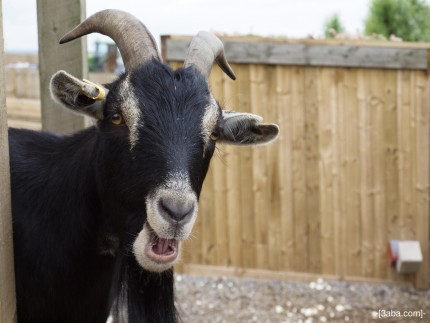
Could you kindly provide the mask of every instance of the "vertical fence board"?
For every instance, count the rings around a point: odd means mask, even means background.
[[[226,173],[227,207],[227,220],[229,248],[228,253],[231,266],[240,267],[242,266],[241,238],[242,234],[241,226],[242,220],[242,213],[240,199],[240,151],[238,151],[238,147],[232,146],[225,146],[221,147],[225,150],[225,157],[224,172]],[[238,83],[223,75],[224,82],[223,86],[224,100],[225,109],[238,110]],[[238,66],[231,66],[236,71]]]
[[[320,202],[321,232],[322,274],[333,274],[335,271],[335,247],[334,234],[335,225],[333,216],[335,211],[334,208],[333,171],[333,119],[331,106],[333,96],[331,84],[331,69],[324,69],[319,76],[320,87],[321,89],[320,98],[318,134],[319,142],[319,175],[320,187],[324,188],[319,194]]]
[[[13,256],[12,222],[10,184],[9,157],[8,135],[7,122],[6,99],[4,64],[3,25],[2,1],[0,1],[0,322],[8,323],[17,321],[16,311],[14,267]]]
[[[293,196],[294,216],[292,225],[294,226],[294,249],[295,253],[293,271],[305,271],[307,266],[307,256],[306,215],[306,172],[305,133],[305,123],[304,98],[307,93],[305,86],[305,69],[293,67],[293,78],[291,90],[293,96],[291,109],[292,111],[292,144],[293,148],[292,157],[293,161],[292,165],[293,181]]]
[[[236,237],[241,239],[241,247],[242,251],[243,267],[248,268],[256,268],[256,260],[255,256],[256,252],[255,229],[254,216],[255,218],[255,211],[253,207],[253,176],[252,153],[252,148],[248,147],[240,148],[239,164],[240,162],[240,205],[242,213],[242,222],[241,224],[242,228],[241,237]],[[250,67],[245,65],[240,65],[235,69],[237,78],[238,100],[237,111],[251,111],[250,100],[251,102],[251,88],[249,83],[250,75]]]
[[[269,268],[273,270],[279,270],[281,261],[281,233],[280,194],[279,188],[280,184],[280,166],[277,162],[279,158],[279,142],[274,142],[273,144],[265,147],[267,156],[268,196],[268,200],[270,212],[269,217],[265,220],[268,221],[269,264]],[[261,107],[260,114],[264,116],[265,120],[278,120],[277,102],[278,90],[276,84],[278,67],[271,66],[268,70],[268,94],[271,98]]]
[[[414,233],[408,222],[412,214],[412,193],[411,195],[412,180],[411,157],[412,159],[411,146],[411,119],[412,101],[411,94],[413,80],[411,71],[402,71],[399,73],[398,86],[398,103],[400,107],[398,111],[398,124],[399,130],[398,134],[399,150],[399,171],[399,221],[400,239],[409,240],[414,240]],[[412,281],[411,275],[405,275],[407,281]]]
[[[416,204],[416,210],[417,214],[416,223],[416,238],[420,243],[422,250],[423,258],[423,262],[416,277],[415,283],[418,288],[428,288],[429,280],[429,221],[430,203],[429,199],[430,193],[429,185],[430,177],[430,156],[428,152],[430,145],[430,117],[429,108],[430,100],[429,81],[424,72],[418,77],[417,86],[415,91],[415,95],[417,106],[416,140],[415,147],[417,154],[415,169],[417,170],[414,189],[417,197]]]
[[[277,101],[276,105],[277,111],[277,118],[280,129],[280,135],[278,143],[279,151],[277,163],[279,167],[279,188],[280,210],[281,250],[280,248],[281,256],[280,269],[293,269],[294,255],[294,236],[293,213],[293,202],[292,198],[293,194],[292,175],[292,156],[293,152],[292,141],[292,98],[293,94],[291,89],[292,83],[293,72],[291,68],[276,68],[276,75]]]
[[[387,241],[399,238],[399,198],[398,157],[398,141],[397,134],[398,130],[397,115],[399,107],[397,103],[397,71],[392,71],[385,73],[384,84],[384,90],[383,94],[385,103],[383,116],[385,124],[384,131],[384,167],[386,210],[386,219]],[[386,266],[386,276],[391,279],[395,279],[396,275],[394,270],[390,266]]]
[[[408,153],[410,157],[409,161],[410,165],[409,182],[410,187],[407,187],[410,193],[410,200],[409,211],[406,215],[406,227],[411,240],[417,240],[416,222],[419,215],[417,212],[416,178],[417,170],[417,153],[421,153],[416,151],[417,139],[416,135],[417,133],[417,117],[416,113],[418,108],[416,103],[416,99],[415,92],[416,94],[417,73],[411,73],[411,77],[409,86],[410,100],[410,108],[409,112],[410,116],[409,130],[410,130],[409,146]],[[409,280],[412,284],[415,282],[417,277],[413,275],[408,275]]]
[[[411,206],[411,193],[410,189],[411,185],[411,149],[410,145],[411,141],[411,131],[410,127],[411,119],[411,91],[412,73],[409,71],[403,71],[399,73],[398,85],[399,89],[398,94],[399,98],[398,123],[399,130],[398,134],[399,142],[399,203],[400,219],[399,223],[400,229],[400,239],[413,239],[413,234],[408,227],[408,216],[412,213]]]
[[[213,192],[212,187],[213,189],[214,174],[211,166],[208,172],[202,192],[202,195],[200,199],[199,216],[201,223],[201,244],[202,262],[200,263],[207,264],[211,264],[216,263],[216,259],[215,246],[216,242],[215,231],[215,219],[214,212],[215,206],[213,196],[212,197]]]
[[[340,110],[338,107],[338,96],[341,91],[337,83],[337,70],[332,68],[328,70],[330,83],[329,81],[330,104],[329,108],[331,117],[331,153],[331,169],[333,181],[332,183],[333,187],[333,198],[332,202],[333,206],[333,212],[331,215],[333,218],[333,231],[334,253],[334,272],[338,273],[342,275],[340,260],[342,249],[341,236],[342,232],[341,230],[342,220],[340,216],[342,202],[340,196],[340,174],[339,151],[339,121]]]
[[[373,119],[372,132],[373,152],[372,150],[373,160],[372,166],[374,191],[373,193],[374,221],[373,227],[378,228],[384,228],[384,230],[375,231],[374,240],[375,277],[382,278],[386,278],[387,248],[387,237],[386,206],[385,170],[384,147],[384,132],[385,126],[384,113],[386,103],[384,93],[384,72],[380,70],[376,70],[371,76],[370,83],[370,101]]]
[[[305,88],[306,94],[303,108],[305,113],[305,131],[304,135],[306,160],[305,177],[305,183],[306,190],[305,197],[306,201],[305,206],[305,212],[303,215],[303,219],[306,223],[305,233],[307,238],[305,260],[305,266],[312,272],[319,272],[321,267],[321,261],[319,240],[320,226],[319,197],[318,162],[319,157],[318,150],[319,137],[318,134],[318,118],[319,116],[318,105],[319,90],[317,81],[320,70],[319,68],[307,68],[305,74]]]
[[[335,130],[333,134],[335,141],[335,159],[336,169],[334,170],[337,177],[335,188],[337,192],[335,197],[336,209],[335,216],[337,228],[335,238],[335,242],[338,247],[336,261],[336,272],[342,277],[346,274],[346,264],[344,260],[346,258],[347,248],[347,219],[349,215],[346,212],[347,194],[347,187],[349,184],[349,180],[346,176],[346,166],[347,162],[346,157],[346,140],[345,129],[349,122],[345,122],[345,116],[349,107],[345,105],[345,82],[346,74],[344,70],[340,69],[334,69],[334,78],[332,86],[335,88],[336,98],[336,103],[335,107],[337,111],[336,113],[333,112],[336,123]]]
[[[409,149],[408,153],[410,154],[410,185],[408,188],[410,191],[411,200],[410,201],[410,212],[407,216],[407,224],[408,230],[411,234],[411,237],[415,240],[417,235],[416,232],[416,222],[418,214],[417,215],[416,201],[416,195],[417,155],[417,151],[416,147],[417,143],[417,112],[418,108],[416,100],[417,81],[418,73],[411,73],[410,92],[410,122],[409,126],[410,130],[410,136]]]
[[[373,225],[372,192],[372,180],[371,167],[372,163],[371,148],[372,144],[370,136],[371,126],[371,112],[369,100],[369,75],[363,70],[359,70],[358,79],[359,118],[360,138],[360,178],[361,188],[360,186],[361,207],[360,211],[361,215],[361,232],[362,236],[361,245],[361,251],[363,255],[362,260],[362,275],[365,277],[372,277],[374,272],[373,237],[374,228]]]
[[[361,267],[356,264],[362,264],[361,257],[362,257],[360,245],[361,241],[360,202],[360,168],[359,160],[360,156],[359,145],[359,114],[357,97],[358,81],[358,74],[355,69],[345,73],[345,91],[344,95],[345,99],[345,112],[343,121],[344,125],[345,149],[345,174],[347,181],[345,188],[345,222],[346,227],[345,232],[346,237],[344,241],[346,250],[346,254],[344,260],[346,263],[345,274],[348,276],[359,276],[361,273]]]
[[[268,248],[268,223],[267,219],[270,215],[268,188],[267,162],[266,147],[260,147],[252,150],[253,162],[253,189],[254,197],[253,201],[255,214],[255,226],[256,260],[256,265],[260,268],[269,269]],[[266,102],[265,97],[267,97],[266,68],[262,65],[258,65],[250,67],[251,113],[260,114]]]
[[[212,166],[214,174],[213,181],[213,194],[215,208],[214,211],[215,236],[216,240],[215,249],[217,263],[224,265],[228,265],[229,260],[228,247],[229,242],[228,237],[227,208],[226,199],[227,201],[226,187],[225,164],[225,148],[220,146],[221,153],[217,154],[217,155]],[[224,98],[223,93],[223,85],[224,81],[223,72],[218,68],[213,68],[211,75],[211,86],[214,96],[218,98]]]
[[[39,47],[40,96],[42,105],[42,125],[43,129],[59,133],[70,133],[85,127],[85,122],[84,117],[78,116],[67,110],[59,107],[59,105],[52,100],[49,90],[49,83],[53,74],[59,70],[65,70],[69,73],[79,78],[86,78],[87,69],[86,46],[86,37],[78,39],[66,44],[59,45],[59,39],[67,32],[71,30],[79,24],[85,16],[85,0],[60,0],[56,1],[44,0],[37,0]]]

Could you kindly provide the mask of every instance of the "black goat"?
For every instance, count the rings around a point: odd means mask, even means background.
[[[234,75],[225,58],[222,43],[214,35],[202,32],[193,38],[184,67],[175,71],[162,63],[153,38],[142,23],[129,14],[115,10],[105,10],[90,17],[60,40],[66,42],[95,31],[110,36],[119,46],[127,71],[115,82],[103,86],[80,80],[62,71],[55,74],[51,82],[52,97],[66,108],[88,115],[97,120],[97,125],[68,136],[14,129],[9,129],[18,318],[20,322],[105,322],[110,314],[112,322],[176,322],[178,318],[174,304],[172,267],[178,257],[181,242],[189,236],[198,211],[198,199],[216,141],[241,145],[266,143],[274,139],[279,131],[275,124],[262,124],[259,116],[222,110],[210,93],[207,80],[214,60],[234,80]]]

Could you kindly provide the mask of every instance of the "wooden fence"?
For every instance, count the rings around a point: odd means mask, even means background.
[[[39,71],[36,67],[32,67],[18,68],[9,66],[5,68],[5,76],[7,81],[6,86],[6,95],[9,97],[23,98],[32,99],[36,99],[40,100],[40,92]]]
[[[213,68],[210,80],[213,94],[226,108],[260,114],[269,122],[277,122],[282,130],[279,139],[272,145],[254,148],[220,146],[212,163],[202,193],[199,218],[195,226],[194,237],[187,245],[184,255],[185,270],[195,265],[229,266],[238,269],[262,269],[323,274],[341,277],[413,282],[420,287],[429,287],[429,173],[430,135],[428,59],[429,45],[407,44],[337,44],[322,42],[243,41],[236,39],[224,39],[227,56],[237,76],[237,81],[231,81],[218,67]],[[417,275],[398,275],[388,264],[388,242],[392,239],[411,239],[420,241],[424,259]],[[189,38],[163,37],[163,56],[176,68],[184,58]]]

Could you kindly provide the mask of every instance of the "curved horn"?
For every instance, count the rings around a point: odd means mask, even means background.
[[[220,67],[231,79],[235,80],[236,76],[229,65],[225,57],[224,47],[220,39],[211,33],[203,31],[200,31],[192,40],[184,64],[184,68],[192,65],[207,78],[209,77],[212,66],[215,60]]]
[[[119,10],[108,9],[96,13],[85,20],[75,28],[60,39],[60,44],[68,42],[82,36],[95,32],[109,36],[117,45],[121,53],[126,69],[130,70],[143,63],[154,58],[162,61],[158,52],[156,43],[153,37],[144,24],[140,22],[137,18],[130,14]]]

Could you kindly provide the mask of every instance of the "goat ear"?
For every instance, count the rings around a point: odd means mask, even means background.
[[[271,124],[261,123],[262,117],[253,114],[228,111],[223,110],[222,117],[219,127],[219,142],[228,144],[245,145],[256,145],[269,143],[276,139],[279,133],[279,127],[275,124]]]
[[[108,90],[102,86],[86,80],[81,80],[71,75],[64,71],[59,71],[51,77],[50,87],[51,95],[53,99],[64,107],[80,114],[84,114],[96,119],[101,120],[103,119],[103,107]]]

